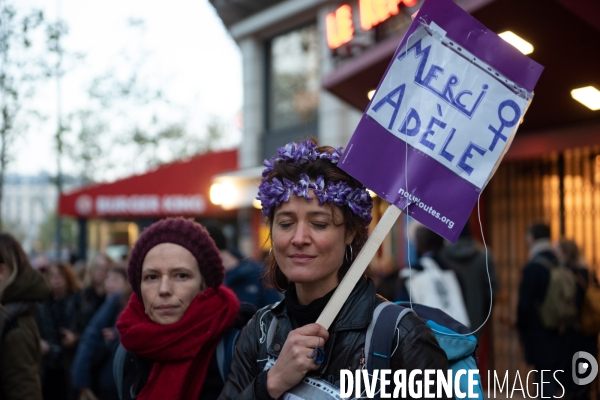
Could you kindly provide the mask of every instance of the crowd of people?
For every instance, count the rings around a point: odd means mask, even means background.
[[[198,339],[208,317],[216,323],[223,323],[223,329],[229,328],[232,321],[212,312],[215,306],[236,317],[238,331],[257,309],[282,299],[280,292],[265,288],[261,281],[262,264],[243,256],[235,249],[227,246],[225,237],[219,227],[211,224],[210,233],[197,223],[182,218],[164,220],[148,229],[140,237],[129,260],[114,262],[105,254],[99,253],[87,264],[58,261],[41,268],[34,268],[17,240],[8,233],[0,233],[0,324],[1,340],[0,399],[112,400],[137,395],[136,391],[119,395],[113,372],[114,357],[120,342],[131,343],[127,348],[134,354],[135,345],[143,345],[149,334],[155,341],[159,333],[158,326],[171,324],[162,320],[162,309],[145,308],[142,317],[146,316],[153,322],[139,330],[141,321],[135,320],[136,300],[149,301],[143,296],[145,284],[141,281],[142,265],[153,260],[156,253],[162,263],[171,254],[153,251],[153,245],[141,251],[145,238],[152,238],[157,231],[164,236],[167,230],[172,235],[162,244],[183,243],[196,255],[196,265],[208,268],[196,273],[196,279],[201,277],[203,286],[211,276],[207,269],[215,268],[214,281],[208,286],[226,294],[229,304],[200,303],[188,318],[202,324],[188,331],[188,340]],[[135,384],[139,392],[147,380],[153,364],[140,357],[134,363],[126,365],[125,385]],[[174,307],[183,304],[183,312],[200,291],[206,293],[206,287],[202,286],[174,300]],[[185,329],[178,325],[172,327],[170,336],[164,336],[165,343],[182,343]],[[210,398],[216,398],[223,386],[223,380],[212,389],[213,379],[208,379]],[[197,388],[197,365],[193,368],[189,378]],[[161,300],[165,295],[154,284],[154,298]],[[171,387],[172,379],[170,375],[160,386]],[[136,329],[126,329],[131,316]],[[205,349],[193,351],[200,358],[204,357]],[[222,287],[228,275],[231,290]],[[188,398],[189,393],[184,387],[181,398]],[[183,238],[186,232],[193,236],[186,242]],[[174,277],[175,286],[185,280]],[[146,390],[155,396],[157,388]],[[116,327],[120,317],[122,332]],[[205,316],[198,319],[201,309]],[[175,264],[181,259],[174,255]],[[240,308],[238,297],[244,302]],[[206,248],[199,249],[203,242]]]
[[[315,323],[367,240],[373,201],[364,186],[337,166],[342,151],[310,140],[280,148],[278,155],[266,161],[258,196],[269,228],[271,247],[263,264],[249,259],[230,247],[220,228],[180,217],[159,220],[142,232],[126,261],[115,263],[103,254],[96,255],[88,265],[76,267],[57,261],[43,271],[33,268],[18,241],[8,233],[0,233],[0,399],[64,399],[68,400],[121,399],[276,399],[305,384],[307,376],[320,382],[312,386],[339,388],[340,371],[364,369],[368,329],[374,314],[385,300],[417,302],[440,308],[470,331],[475,331],[488,319],[496,284],[493,259],[472,239],[468,223],[456,244],[447,245],[442,238],[421,225],[415,231],[418,263],[376,283],[364,272],[328,329]],[[597,353],[596,341],[578,331],[576,321],[586,286],[595,279],[586,270],[575,242],[563,240],[552,248],[549,229],[537,223],[528,232],[532,256],[523,271],[518,310],[519,330],[523,339],[526,360],[539,369],[567,369],[566,357],[577,349]],[[392,324],[393,350],[388,359],[392,370],[448,370],[449,360],[429,325],[411,311]],[[549,328],[541,312],[553,287],[554,266],[568,267],[579,284],[573,291],[574,316]],[[565,385],[570,398],[589,399],[589,390]],[[414,380],[424,386],[426,378],[420,374]],[[557,388],[548,385],[546,394],[556,393]]]

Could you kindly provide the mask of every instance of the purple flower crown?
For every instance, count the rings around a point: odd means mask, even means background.
[[[262,174],[263,180],[273,169],[276,162],[283,161],[288,161],[295,163],[302,164],[315,161],[318,159],[328,159],[333,164],[337,164],[342,154],[342,147],[335,149],[333,153],[319,152],[318,153],[316,144],[310,141],[303,141],[299,144],[291,142],[282,147],[278,148],[278,156],[268,160],[264,160],[263,164],[266,168],[263,170]]]
[[[273,178],[270,182],[266,179],[276,163],[282,161],[288,161],[293,163],[302,164],[315,161],[319,159],[327,159],[333,164],[337,164],[341,156],[341,147],[331,153],[319,152],[315,143],[308,141],[304,141],[299,144],[292,142],[278,149],[278,156],[264,161],[265,168],[262,173],[262,179],[257,198],[261,202],[263,215],[268,216],[273,208],[279,206],[284,202],[288,202],[292,194],[312,201],[308,190],[312,189],[321,206],[326,202],[334,204],[340,207],[347,206],[368,225],[372,218],[371,213],[373,202],[365,187],[352,188],[345,181],[329,182],[325,185],[324,177],[319,175],[315,182],[311,182],[309,177],[304,173],[299,175],[300,179],[297,183],[286,179]]]

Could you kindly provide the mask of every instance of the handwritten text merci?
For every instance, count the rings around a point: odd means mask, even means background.
[[[490,75],[432,37],[426,34],[400,50],[384,79],[367,113],[391,133],[446,165],[479,187],[483,186],[514,131],[524,112],[527,102]]]

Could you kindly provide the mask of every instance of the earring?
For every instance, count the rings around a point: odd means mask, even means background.
[[[345,258],[347,263],[350,264],[352,263],[353,259],[353,249],[351,245],[348,245],[345,252]],[[350,251],[350,257],[348,257],[348,247]]]
[[[271,248],[269,250],[268,256],[270,257],[272,255],[273,247],[272,245]]]

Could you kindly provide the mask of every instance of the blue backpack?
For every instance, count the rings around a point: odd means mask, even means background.
[[[460,336],[470,333],[469,329],[441,310],[414,303],[412,311],[407,302],[396,304],[389,302],[380,304],[374,311],[372,321],[367,331],[365,349],[366,367],[371,375],[375,369],[390,369],[390,361],[393,341],[396,334],[396,328],[401,319],[409,312],[413,312],[431,328],[440,346],[446,353],[453,375],[460,370],[474,370],[478,369],[474,354],[477,346],[477,339],[472,335]],[[474,389],[475,396],[468,397],[468,377],[466,373],[460,377],[460,391],[466,394],[466,398],[484,399],[479,374],[475,374],[478,384]],[[398,304],[406,304],[406,308]]]

